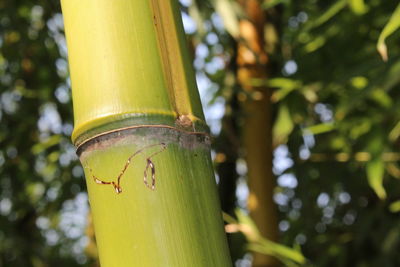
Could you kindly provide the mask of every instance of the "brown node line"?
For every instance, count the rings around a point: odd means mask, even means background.
[[[155,166],[151,158],[160,153],[166,149],[166,143],[161,143],[159,144],[154,144],[146,146],[136,151],[131,155],[130,155],[121,171],[117,177],[116,181],[105,181],[96,177],[93,173],[92,169],[89,166],[88,168],[92,177],[96,184],[103,185],[112,185],[114,188],[116,193],[119,194],[122,192],[121,181],[122,176],[124,175],[133,158],[138,155],[144,151],[153,147],[161,146],[160,150],[156,151],[146,158],[146,166],[144,172],[143,182],[149,189],[154,190],[156,181],[156,171]],[[151,171],[151,183],[148,182],[148,176],[149,168]]]
[[[110,134],[122,132],[128,130],[144,128],[149,128],[170,129],[179,132],[191,135],[205,136],[207,138],[211,138],[210,134],[206,132],[192,131],[190,131],[172,126],[168,125],[135,125],[133,126],[129,126],[115,129],[104,132],[101,133],[93,136],[87,139],[82,142],[78,143],[75,144],[77,148],[77,152],[78,156],[80,155],[85,145],[89,144],[98,138],[106,136]]]

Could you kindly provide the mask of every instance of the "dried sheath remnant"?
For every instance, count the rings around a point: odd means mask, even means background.
[[[93,173],[92,168],[88,167],[94,181],[98,184],[103,185],[112,185],[114,188],[116,193],[119,194],[122,192],[121,181],[122,176],[124,175],[128,167],[131,163],[134,157],[140,154],[146,150],[155,147],[160,147],[160,149],[152,154],[146,158],[146,167],[144,171],[144,175],[143,180],[145,185],[152,190],[154,190],[156,181],[155,176],[156,172],[155,171],[155,166],[151,159],[151,158],[160,153],[166,149],[166,143],[162,143],[158,144],[155,144],[143,147],[132,154],[127,160],[123,168],[117,178],[116,182],[112,181],[108,182],[98,178]],[[150,185],[147,178],[149,167],[151,170],[151,183]]]

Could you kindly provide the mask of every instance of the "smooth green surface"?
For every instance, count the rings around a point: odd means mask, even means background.
[[[156,22],[150,1],[136,0],[127,1],[123,0],[89,0],[85,1],[73,0],[63,0],[62,5],[68,49],[68,53],[73,92],[75,127],[72,136],[73,141],[88,130],[101,124],[106,124],[121,118],[154,115],[169,116],[174,119],[183,114],[192,116],[194,120],[203,118],[200,102],[192,70],[187,72],[172,73],[176,77],[185,76],[191,82],[178,88],[168,88],[164,70],[159,42],[163,40],[155,27],[161,27]],[[168,46],[177,49],[174,54],[167,57],[180,57],[180,53],[185,54],[183,62],[179,62],[170,68],[192,68],[187,52],[182,52],[184,45],[184,32],[180,21],[175,19],[175,22],[164,26],[174,35],[182,35],[171,39],[179,39],[180,43],[170,42]],[[181,100],[176,97],[183,96]]]
[[[147,1],[104,1],[88,1],[68,0],[62,2],[69,56],[69,61],[73,91],[73,96],[75,123],[75,131],[78,135],[85,126],[92,121],[102,119],[115,114],[140,113],[162,113],[173,114],[163,79],[155,32],[152,23],[150,10]]]
[[[185,50],[184,33],[177,1],[109,0],[63,0],[62,4],[68,46],[74,105],[75,126],[72,138],[76,145],[86,144],[79,149],[86,176],[101,265],[106,267],[113,266],[231,266],[214,179],[214,175],[205,134],[207,130],[188,54]],[[143,180],[148,156],[160,149],[163,141],[167,148],[152,159],[156,170],[157,187],[153,191],[144,185]],[[93,175],[105,182],[116,182],[129,157],[138,150],[154,144],[160,145],[144,150],[131,160],[121,180],[122,193],[118,194],[113,186],[95,180]],[[107,132],[129,127],[141,127],[131,130],[126,130],[104,136]],[[192,133],[202,131],[200,140]],[[148,179],[151,175],[151,169],[147,169]],[[90,139],[99,134],[102,138]],[[126,136],[126,131],[133,134]]]
[[[195,142],[186,140],[184,136],[171,129],[141,129],[134,131],[134,135],[123,138],[107,140],[112,146],[94,150],[89,149],[81,155],[81,160],[84,165],[101,264],[103,266],[208,266],[231,266],[218,200],[212,165],[208,147]],[[156,171],[156,187],[154,191],[146,187],[143,181],[146,159],[149,155],[159,150],[161,146],[146,149],[132,160],[121,180],[122,193],[117,194],[111,185],[95,184],[92,174],[105,181],[114,181],[123,168],[128,158],[136,151],[149,145],[159,144],[165,141],[166,149],[152,158]],[[185,143],[193,148],[185,147]]]

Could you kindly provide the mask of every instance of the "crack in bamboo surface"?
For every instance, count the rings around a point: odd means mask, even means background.
[[[130,155],[121,171],[120,172],[115,181],[105,181],[99,178],[93,174],[93,169],[87,166],[90,172],[95,183],[101,185],[112,185],[116,193],[118,194],[122,193],[121,180],[127,169],[131,163],[133,158],[148,149],[159,146],[161,147],[160,150],[156,151],[146,158],[146,166],[144,172],[143,181],[146,186],[147,187],[152,190],[155,190],[156,176],[155,178],[156,173],[155,166],[151,158],[162,152],[166,149],[166,143],[161,143],[159,144],[155,144],[144,147],[136,151],[131,155]],[[151,184],[149,184],[148,179],[148,173],[150,167],[151,173]]]

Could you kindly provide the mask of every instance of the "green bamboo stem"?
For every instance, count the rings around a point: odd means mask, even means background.
[[[190,61],[185,48],[184,34],[177,1],[135,0],[89,0],[85,1],[71,0],[62,0],[73,92],[75,127],[72,138],[77,147],[80,159],[84,167],[101,266],[231,266],[222,220],[210,156],[209,139]]]
[[[106,266],[229,266],[229,257],[226,247],[219,206],[214,204],[218,202],[206,137],[180,132],[166,128],[139,128],[108,135],[101,143],[93,141],[86,144],[80,157],[85,170],[101,265]],[[140,149],[144,150],[132,158],[120,181],[120,188],[122,192],[118,194],[113,185],[104,183],[115,181],[126,165],[128,159]],[[143,179],[149,157],[154,167],[155,189],[151,189],[151,168],[147,168],[147,179],[149,187],[144,184]]]

